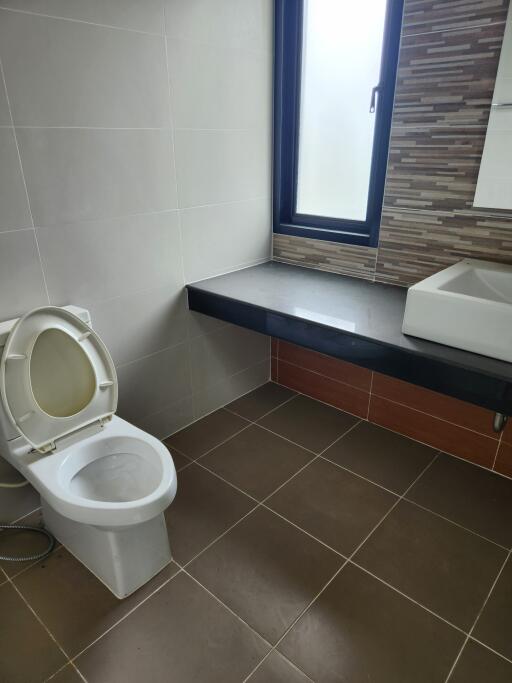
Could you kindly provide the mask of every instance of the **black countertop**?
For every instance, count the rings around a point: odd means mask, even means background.
[[[205,280],[187,286],[191,308],[269,334],[287,339],[335,356],[460,397],[460,390],[447,391],[446,382],[439,378],[431,381],[421,371],[418,378],[410,377],[414,370],[414,359],[418,362],[430,361],[424,368],[437,368],[436,375],[444,369],[467,371],[467,377],[457,372],[460,381],[474,382],[476,377],[496,380],[500,386],[499,399],[490,406],[488,398],[479,399],[476,386],[467,387],[466,400],[498,410],[498,404],[502,410],[504,400],[512,406],[512,364],[403,334],[401,330],[407,291],[403,288],[276,262],[269,262]],[[407,360],[408,370],[404,375],[395,366],[398,359]],[[358,339],[362,343],[363,352],[354,351]],[[385,356],[392,360],[391,365],[386,365]],[[377,350],[379,359],[372,358]],[[320,339],[329,340],[321,344]]]

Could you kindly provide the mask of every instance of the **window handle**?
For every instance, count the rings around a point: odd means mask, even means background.
[[[370,106],[369,112],[371,113],[375,113],[376,107],[376,96],[377,92],[380,92],[381,86],[380,82],[379,84],[378,84],[372,88]]]

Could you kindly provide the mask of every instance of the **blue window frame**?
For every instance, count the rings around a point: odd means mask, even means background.
[[[384,190],[398,56],[403,8],[403,0],[388,0],[383,35],[379,82],[374,89],[378,94],[375,116],[374,132],[365,220],[351,220],[320,215],[302,214],[297,211],[297,194],[302,56],[304,0],[275,0],[274,122],[274,187],[273,228],[275,233],[307,237],[323,240],[370,246],[377,246]],[[375,93],[368,92],[368,106],[375,101]]]

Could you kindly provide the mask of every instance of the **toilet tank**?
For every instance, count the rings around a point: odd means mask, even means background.
[[[2,402],[0,398],[0,446],[2,441],[10,441],[20,436],[20,434],[12,423],[4,409]],[[0,357],[2,355],[5,343],[12,328],[19,318],[6,321],[0,323]],[[89,325],[91,325],[90,312],[86,309],[72,305],[61,307],[69,311],[74,314]]]

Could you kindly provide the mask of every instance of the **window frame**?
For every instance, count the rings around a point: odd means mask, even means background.
[[[377,246],[384,191],[400,40],[404,0],[387,0],[386,16],[382,50],[380,81],[377,101],[374,139],[366,220],[358,221],[305,214],[295,212],[297,187],[301,73],[304,0],[275,0],[274,33],[274,106],[273,231],[276,233],[365,246]],[[370,92],[367,102],[370,106]]]

